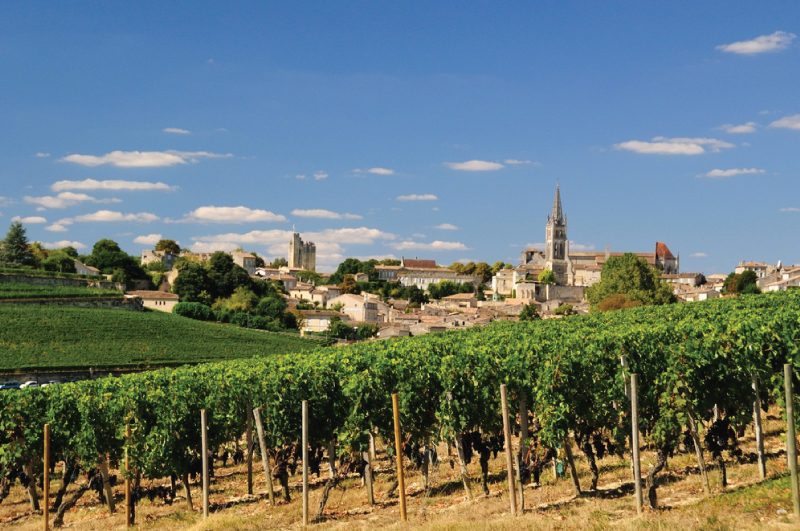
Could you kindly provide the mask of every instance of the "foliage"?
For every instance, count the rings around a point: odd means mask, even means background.
[[[519,318],[520,321],[534,321],[541,320],[541,317],[534,303],[532,302],[522,307],[524,308],[520,311]]]
[[[35,264],[35,259],[33,253],[30,248],[25,229],[20,221],[16,221],[11,223],[8,231],[0,249],[0,264],[5,268],[12,268],[33,267]]]
[[[474,290],[472,283],[467,282],[459,284],[449,280],[443,280],[437,283],[433,283],[428,286],[428,290],[431,299],[441,299],[448,296],[460,293],[472,293]]]
[[[116,276],[118,280],[114,280],[129,283],[133,280],[138,279],[148,279],[149,277],[136,259],[123,251],[115,241],[108,239],[102,239],[95,243],[91,254],[85,258],[85,263],[98,269],[105,275],[111,274]]]
[[[543,269],[538,275],[537,279],[540,283],[549,285],[554,284],[556,279],[553,271],[549,269]]]
[[[122,297],[123,293],[115,290],[81,287],[46,286],[18,283],[6,283],[4,282],[0,284],[0,299],[39,299],[62,298],[87,298],[110,297]]]
[[[732,272],[726,278],[723,284],[722,294],[760,294],[761,292],[757,285],[757,276],[755,272],[751,270],[745,270],[743,273],[737,274]]]
[[[169,239],[161,239],[156,243],[154,250],[157,251],[167,252],[175,255],[179,254],[181,250],[179,244],[173,240]]]
[[[566,316],[573,315],[577,313],[574,309],[572,305],[564,303],[558,306],[553,312],[554,315],[561,315]]]
[[[47,271],[55,271],[67,273],[76,273],[75,263],[73,258],[63,251],[54,251],[47,256],[40,264],[43,269]]]
[[[353,327],[349,325],[343,321],[337,316],[333,316],[330,321],[328,329],[329,333],[334,337],[342,339],[349,339],[353,335],[354,331]]]
[[[0,274],[17,275],[21,275],[31,277],[71,278],[89,279],[105,281],[105,277],[101,275],[91,275],[71,273],[56,271],[37,270],[27,269],[0,268]]]
[[[642,306],[642,302],[637,300],[632,300],[623,294],[615,294],[603,299],[597,306],[597,311],[612,311],[622,309],[628,309]]]
[[[211,308],[203,304],[195,302],[180,302],[173,307],[172,313],[193,319],[203,321],[210,321],[216,319]]]
[[[341,282],[338,286],[342,294],[361,294],[361,289],[359,285],[352,274],[346,274]]]
[[[286,258],[280,257],[275,259],[274,259],[272,263],[266,265],[267,268],[276,269],[278,269],[282,267],[286,267],[288,266],[288,262]]]
[[[645,260],[632,253],[626,253],[620,257],[613,256],[608,259],[603,266],[601,276],[601,281],[589,287],[586,291],[586,298],[591,304],[592,311],[597,310],[600,302],[613,295],[621,294],[634,301],[638,301],[645,305],[659,305],[678,302],[670,285],[661,281],[661,273],[657,268],[648,266]]]
[[[379,330],[379,326],[377,324],[369,323],[360,323],[357,328],[357,333],[360,340],[366,340],[376,336]]]

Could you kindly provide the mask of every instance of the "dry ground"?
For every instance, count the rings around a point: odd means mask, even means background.
[[[396,476],[387,455],[379,450],[375,488],[376,506],[368,506],[360,478],[352,477],[331,492],[323,523],[313,525],[320,529],[366,529],[388,527],[419,530],[536,529],[580,530],[589,529],[701,529],[705,530],[748,529],[800,529],[800,524],[792,515],[790,487],[779,416],[770,415],[764,425],[767,432],[768,479],[759,483],[756,464],[737,464],[728,460],[728,488],[720,487],[720,472],[712,465],[709,472],[713,496],[705,499],[693,453],[677,453],[659,477],[659,509],[636,517],[629,461],[610,455],[599,461],[600,479],[598,491],[575,498],[569,478],[555,479],[550,471],[543,472],[541,486],[525,486],[525,515],[510,517],[504,455],[490,461],[490,496],[483,496],[479,484],[473,485],[475,499],[468,500],[443,445],[439,447],[439,462],[430,475],[432,489],[425,491],[420,471],[411,469],[406,472],[408,524],[399,523],[399,499],[386,493]],[[243,530],[301,528],[301,475],[291,477],[292,502],[270,507],[266,501],[265,478],[258,459],[254,459],[255,496],[247,497],[245,465],[218,467],[211,488],[212,515],[206,521],[199,510],[202,497],[199,483],[191,485],[196,511],[189,512],[179,484],[178,497],[171,506],[160,501],[142,500],[137,507],[137,527],[151,529]],[[123,487],[114,488],[119,510],[112,516],[94,492],[88,491],[65,519],[67,528],[93,530],[124,528]],[[0,504],[0,527],[19,531],[44,528],[41,514],[32,514],[26,491],[16,483],[7,499]],[[322,478],[313,477],[310,499],[311,515],[315,514],[328,468],[323,464]],[[589,487],[589,473],[585,458],[574,449],[582,488]],[[739,443],[745,453],[754,451],[754,437],[749,429]],[[655,461],[654,453],[645,448],[642,454],[643,475]],[[473,478],[480,478],[477,458],[468,467]],[[60,485],[59,473],[51,480],[52,497]]]

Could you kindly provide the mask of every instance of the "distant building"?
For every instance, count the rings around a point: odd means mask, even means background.
[[[303,270],[315,271],[316,263],[316,248],[314,242],[303,242],[299,233],[293,233],[289,242],[288,259],[288,266],[291,268],[299,268]]]
[[[74,262],[75,269],[77,274],[90,275],[100,275],[100,271],[96,268],[91,266],[86,265],[76,259]]]
[[[402,286],[407,287],[414,285],[424,291],[432,284],[447,280],[457,284],[472,283],[475,288],[480,284],[481,278],[477,276],[459,274],[449,268],[437,267],[435,260],[406,259],[402,257],[400,266],[375,265],[379,278],[388,282],[399,282]]]
[[[150,263],[157,262],[165,264],[168,270],[171,270],[179,257],[179,255],[165,251],[143,250],[141,257],[141,265],[145,266]]]
[[[126,293],[126,296],[139,298],[142,300],[144,307],[169,313],[171,313],[173,308],[179,301],[179,296],[176,294],[168,293],[160,291],[139,290],[137,291],[130,291]]]
[[[250,253],[242,252],[233,252],[232,255],[235,264],[245,269],[251,276],[255,275],[256,267],[256,257]]]

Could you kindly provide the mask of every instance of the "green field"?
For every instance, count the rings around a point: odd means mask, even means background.
[[[94,368],[113,368],[167,366],[282,354],[315,348],[319,342],[286,335],[241,329],[228,325],[202,322],[160,312],[143,312],[70,307],[24,306],[5,305],[0,308],[0,371]]]
[[[46,286],[17,283],[0,283],[0,300],[19,299],[73,298],[119,297],[122,297],[123,293],[119,291],[113,290],[79,287]]]

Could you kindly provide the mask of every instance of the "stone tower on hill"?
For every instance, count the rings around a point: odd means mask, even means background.
[[[545,269],[553,270],[557,284],[569,285],[573,283],[573,276],[569,261],[569,245],[567,237],[567,217],[563,214],[559,187],[557,183],[552,211],[547,217],[546,232]]]
[[[298,268],[310,271],[315,271],[316,261],[316,248],[314,242],[303,242],[299,233],[293,233],[289,242],[288,257],[288,266],[291,268]]]

